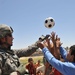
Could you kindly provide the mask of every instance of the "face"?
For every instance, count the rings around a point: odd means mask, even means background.
[[[37,71],[39,72],[35,75],[44,75],[42,71]]]
[[[13,39],[14,39],[12,35],[13,34],[11,34],[7,36],[7,42],[11,47],[13,44]]]
[[[33,61],[28,62],[31,64],[33,64]]]
[[[66,58],[69,62],[73,62],[74,55],[71,55],[71,50],[69,50]]]

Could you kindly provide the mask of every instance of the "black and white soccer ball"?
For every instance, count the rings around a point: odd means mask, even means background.
[[[47,17],[49,18],[46,18],[44,23],[46,28],[52,28],[55,24],[55,22],[53,18],[51,17]]]

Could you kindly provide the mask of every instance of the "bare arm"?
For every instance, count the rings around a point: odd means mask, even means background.
[[[59,36],[54,33],[56,32],[52,32],[50,36],[50,39],[46,39],[43,43],[43,46],[48,48],[55,58],[60,59],[60,52],[59,48],[61,43],[60,40],[61,39],[57,37]],[[41,45],[41,47],[42,47],[42,46]]]
[[[60,59],[60,50],[59,50],[60,38],[59,39],[57,34],[56,36],[54,31],[53,33],[52,31],[51,35],[51,39],[53,44],[54,52],[54,56],[58,59]]]

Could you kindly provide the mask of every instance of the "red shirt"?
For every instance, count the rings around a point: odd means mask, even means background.
[[[28,64],[27,66],[26,64],[26,69],[28,69],[30,75],[33,75],[31,74],[36,75],[36,69],[34,64]]]
[[[62,75],[59,71],[55,69],[54,71],[54,75]]]
[[[52,73],[51,71],[50,75],[62,75],[59,71],[54,68],[52,68]]]

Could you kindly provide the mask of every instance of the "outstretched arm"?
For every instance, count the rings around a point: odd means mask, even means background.
[[[44,55],[48,62],[55,68],[64,75],[74,75],[74,72],[75,68],[74,63],[66,62],[62,62],[54,57],[48,49],[44,44],[45,43],[40,43],[37,45],[41,48]],[[71,72],[70,73],[70,71],[71,71]]]
[[[57,37],[59,36],[54,33],[56,32],[52,32],[50,36],[50,39],[46,39],[46,41],[44,41],[45,46],[48,48],[55,58],[60,59],[60,48],[59,48],[61,44],[60,40],[61,39]]]
[[[60,59],[60,48],[59,48],[61,44],[60,40],[61,39],[57,37],[59,36],[55,34],[57,33],[53,32],[51,34],[51,39],[53,44],[54,56],[58,59]]]
[[[16,53],[18,57],[29,56],[33,54],[39,47],[37,46],[37,42],[33,44],[32,45],[27,47],[27,48],[16,50],[15,49],[15,53]]]

